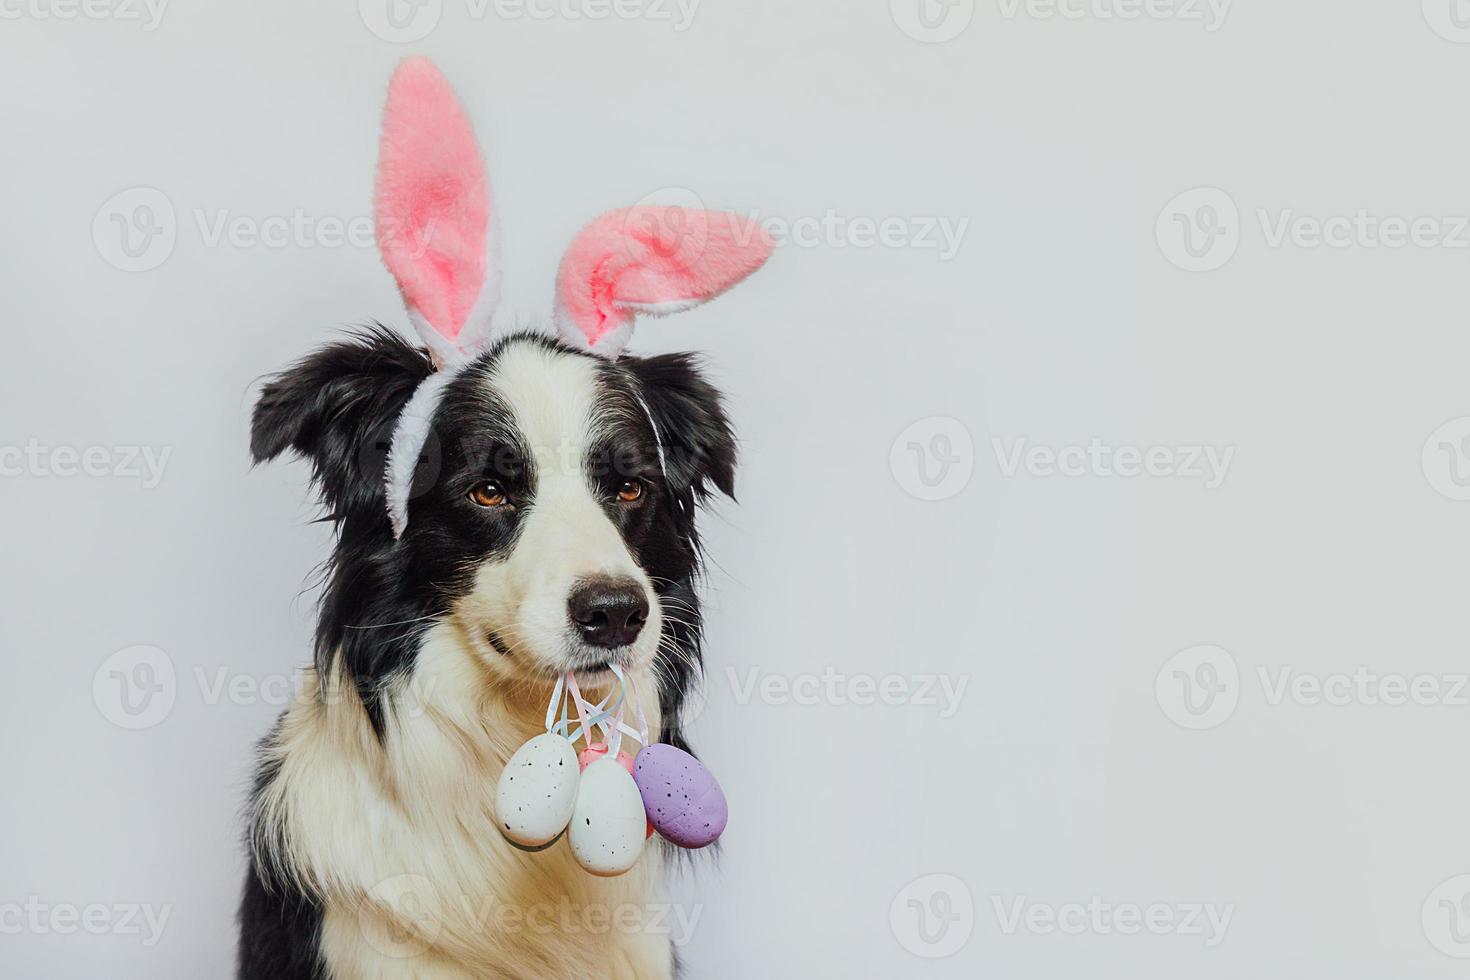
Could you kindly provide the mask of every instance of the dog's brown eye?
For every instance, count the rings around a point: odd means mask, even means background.
[[[503,506],[508,502],[504,493],[494,481],[486,481],[473,486],[469,493],[470,499],[479,506],[490,508]]]
[[[618,490],[618,500],[625,502],[632,502],[640,499],[643,493],[643,487],[642,483],[636,480],[630,480],[623,483]]]

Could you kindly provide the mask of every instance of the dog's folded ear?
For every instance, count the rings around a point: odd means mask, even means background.
[[[719,392],[705,379],[694,356],[685,352],[647,357],[626,357],[618,363],[631,372],[639,383],[641,395],[655,424],[663,446],[666,475],[676,491],[692,491],[699,499],[709,495],[712,487],[733,500],[737,447]]]
[[[263,388],[252,414],[251,450],[255,463],[271,460],[289,450],[312,462],[313,476],[332,517],[339,520],[358,506],[373,507],[385,520],[383,475],[387,448],[394,423],[419,383],[433,370],[425,353],[383,327],[364,330],[351,339],[323,347],[272,378]]]

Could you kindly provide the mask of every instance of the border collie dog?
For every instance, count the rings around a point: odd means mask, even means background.
[[[250,449],[257,463],[291,452],[307,460],[337,539],[326,569],[314,658],[296,698],[264,741],[249,810],[250,862],[240,914],[239,977],[249,980],[668,978],[676,971],[667,928],[579,928],[656,908],[663,899],[664,848],[649,846],[630,873],[605,879],[581,870],[564,841],[530,854],[501,837],[494,812],[494,786],[510,754],[544,728],[547,700],[557,676],[571,670],[595,699],[612,688],[614,665],[634,679],[656,740],[684,747],[680,708],[701,670],[697,510],[713,493],[733,494],[736,447],[720,398],[690,355],[622,356],[635,313],[666,312],[709,299],[754,270],[769,253],[769,240],[726,216],[696,212],[701,231],[691,246],[687,213],[672,223],[661,209],[629,209],[599,218],[572,244],[557,280],[556,336],[523,333],[495,337],[486,324],[493,276],[488,193],[468,122],[443,77],[426,60],[401,65],[390,86],[375,204],[381,249],[427,350],[377,326],[323,348],[267,382],[254,409]]]

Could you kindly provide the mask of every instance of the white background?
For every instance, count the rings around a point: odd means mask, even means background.
[[[928,31],[909,0],[703,0],[683,30],[672,2],[606,18],[429,0],[408,44],[385,39],[381,3],[172,0],[151,30],[143,7],[0,0],[0,245],[3,654],[0,717],[0,976],[35,978],[221,978],[232,971],[240,822],[252,748],[279,710],[281,680],[306,660],[313,619],[308,573],[329,549],[297,464],[249,469],[246,424],[256,381],[355,322],[406,320],[373,248],[336,242],[333,225],[367,218],[381,96],[400,56],[431,53],[464,96],[487,151],[502,222],[507,323],[544,315],[559,252],[586,218],[657,193],[829,229],[781,247],[765,271],[709,308],[643,327],[639,350],[704,350],[743,435],[741,501],[708,520],[710,685],[694,739],[733,802],[723,859],[678,886],[701,919],[684,951],[692,977],[1463,977],[1470,941],[1467,834],[1465,648],[1468,444],[1470,397],[1464,284],[1470,271],[1464,99],[1470,55],[1451,3],[1238,2],[1227,10],[1157,0],[1131,20],[1129,0],[930,3]],[[1125,477],[1090,462],[1075,476],[1008,460],[1018,441],[1056,451],[1101,446],[1233,452],[1219,486],[1189,472]],[[1186,915],[1191,903],[1230,911],[1224,935],[1126,933],[1106,914],[1048,931],[1044,915],[1094,901]],[[91,935],[15,918],[24,904],[170,907],[156,944],[119,926]],[[120,727],[115,675],[147,679],[114,654],[140,644],[163,651],[176,691],[143,729]],[[1357,669],[1438,686],[1431,703],[1385,704],[1371,681],[1330,704],[1275,690],[1281,677],[1350,675]],[[1394,248],[1359,227],[1337,246],[1311,245],[1310,223],[1363,212],[1374,220],[1436,218],[1420,242]],[[112,455],[103,475],[72,474],[60,447],[143,447],[170,455],[155,487]],[[927,676],[965,685],[959,705],[852,703],[892,674],[916,692]],[[281,247],[209,237],[220,216],[259,229],[299,214],[308,231]],[[114,216],[166,232],[129,260]],[[965,229],[956,253],[924,245],[934,220]],[[267,686],[265,695],[213,695],[218,679]],[[893,238],[873,244],[871,224],[893,218]],[[823,680],[815,699],[781,694]]]

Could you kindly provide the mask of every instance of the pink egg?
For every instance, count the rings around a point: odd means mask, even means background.
[[[606,756],[609,749],[605,743],[595,742],[583,750],[578,757],[580,769],[585,770],[590,763]],[[632,775],[635,759],[625,751],[620,750],[617,756],[617,761]]]

